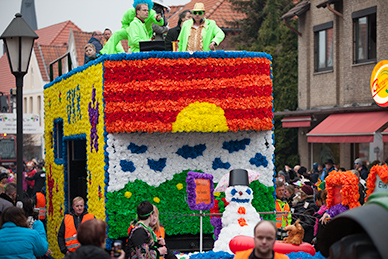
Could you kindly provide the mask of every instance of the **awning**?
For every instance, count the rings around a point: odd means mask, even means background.
[[[388,128],[386,129],[382,132],[383,139],[383,142],[387,142],[388,144]]]
[[[310,127],[311,125],[311,116],[300,116],[296,117],[285,117],[281,120],[283,129],[284,128],[301,127]]]
[[[373,142],[375,132],[388,122],[388,111],[380,111],[378,112],[350,113],[338,114],[333,114],[329,116],[307,134],[309,144],[310,143],[358,143]]]

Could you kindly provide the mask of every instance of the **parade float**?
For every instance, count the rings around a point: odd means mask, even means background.
[[[218,182],[232,169],[243,168],[250,172],[255,172],[255,177],[250,182],[252,205],[258,212],[274,211],[274,154],[272,81],[271,56],[265,53],[216,51],[218,52],[157,52],[105,55],[56,79],[44,87],[45,109],[45,139],[47,190],[47,232],[49,244],[55,258],[63,257],[57,245],[57,232],[64,216],[71,208],[71,201],[76,195],[84,196],[88,211],[108,223],[107,249],[112,240],[125,237],[130,223],[136,216],[136,207],[141,200],[149,200],[161,210],[160,219],[168,236],[199,235],[200,217],[192,217],[193,212],[188,205],[188,172],[212,175],[215,189],[213,211],[224,212],[226,203],[224,190],[217,191]],[[202,229],[205,234],[213,234],[219,227],[220,217],[204,217]],[[267,215],[261,215],[265,220],[272,217]]]

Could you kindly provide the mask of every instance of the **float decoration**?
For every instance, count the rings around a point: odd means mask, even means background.
[[[206,211],[211,209],[214,205],[214,201],[213,190],[214,192],[213,183],[213,175],[203,173],[199,173],[191,171],[189,171],[186,179],[187,185],[187,203],[190,209],[195,210]]]
[[[367,179],[367,184],[366,201],[368,200],[371,194],[373,194],[376,188],[376,182],[380,182],[379,183],[383,188],[387,188],[388,180],[388,166],[386,165],[376,165],[371,168],[371,169]]]
[[[229,246],[229,242],[237,235],[253,236],[253,230],[256,224],[261,220],[260,216],[252,205],[253,196],[253,192],[249,185],[249,180],[248,171],[244,169],[235,169],[229,172],[229,186],[226,190],[225,194],[225,198],[228,203],[222,216],[222,228],[218,236],[218,238],[215,242],[213,252],[222,251],[231,253]]]
[[[260,171],[260,181],[255,181],[250,184],[265,192],[252,201],[253,206],[271,212],[273,187],[274,153],[273,142],[267,143],[273,136],[272,57],[266,53],[217,51],[188,53],[150,52],[146,53],[105,55],[56,79],[44,87],[45,102],[45,145],[47,166],[51,169],[48,189],[51,193],[48,198],[48,239],[55,257],[61,256],[56,241],[57,229],[68,208],[68,188],[67,175],[71,176],[66,160],[66,141],[86,140],[87,205],[89,212],[108,222],[108,238],[119,238],[127,235],[125,223],[136,215],[134,209],[141,198],[151,201],[167,214],[161,214],[161,221],[165,226],[167,235],[197,234],[199,226],[191,223],[191,217],[181,216],[175,212],[187,214],[190,210],[185,201],[187,171],[206,172],[214,176],[213,182],[217,182],[227,169],[239,166]],[[55,145],[55,141],[58,136],[54,122],[62,121],[62,148]],[[213,229],[209,220],[204,219],[204,233],[212,233]],[[190,155],[185,152],[177,152],[181,148],[188,148]],[[53,152],[62,152],[62,159],[57,157]],[[165,149],[174,144],[167,155]],[[218,132],[213,135],[206,132]],[[202,120],[201,114],[207,115]]]
[[[358,187],[359,179],[350,171],[340,172],[342,171],[332,171],[326,179],[325,178],[326,184],[326,189],[328,193],[327,196],[327,205],[329,209],[339,203],[352,209],[356,207],[361,206],[358,201],[359,197]],[[339,212],[340,208],[335,211]]]

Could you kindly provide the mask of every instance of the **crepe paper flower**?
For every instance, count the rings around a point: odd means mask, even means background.
[[[222,159],[218,157],[216,158],[215,158],[212,164],[212,168],[215,170],[220,169],[229,169],[231,166],[229,162],[224,163],[220,160]]]
[[[247,221],[243,218],[239,218],[241,219],[238,219],[238,222],[241,227],[249,225],[245,222]]]
[[[135,217],[136,213],[133,209],[141,199],[153,200],[154,197],[163,197],[163,203],[159,203],[161,211],[177,211],[190,214],[185,198],[185,193],[173,187],[186,180],[187,172],[180,168],[169,174],[165,172],[177,165],[167,165],[163,172],[164,179],[151,180],[152,185],[147,184],[143,171],[144,164],[138,164],[139,158],[121,157],[122,151],[110,156],[106,132],[170,132],[179,112],[192,103],[196,102],[213,104],[223,110],[229,131],[235,132],[255,130],[273,130],[271,55],[263,53],[218,51],[210,53],[146,53],[106,55],[84,66],[76,68],[45,86],[45,98],[50,101],[45,103],[46,118],[49,123],[56,118],[62,118],[64,122],[64,137],[85,134],[87,147],[93,146],[93,154],[88,150],[87,170],[92,178],[87,187],[89,211],[102,220],[105,216],[109,227],[109,240],[125,235],[128,219]],[[47,205],[53,204],[53,217],[48,226],[48,238],[55,256],[59,258],[61,254],[56,244],[56,232],[61,222],[60,208],[67,204],[67,178],[66,163],[54,159],[53,136],[54,135],[52,122],[45,125],[46,163],[52,165],[53,182],[59,187],[52,189],[53,195],[52,199],[48,198]],[[192,218],[183,217],[181,221],[164,217],[167,234],[197,234],[199,227],[198,223],[193,224]],[[88,121],[88,102],[92,101],[93,85],[96,92],[94,104],[99,103],[97,133],[98,139],[90,137],[92,125]],[[260,201],[255,204],[268,211],[273,210],[273,190],[261,184],[257,196]],[[141,80],[135,82],[131,78],[142,78],[150,67],[160,66],[155,70],[167,76],[157,81]],[[132,161],[135,168],[133,172],[123,172],[119,165],[121,160]],[[205,156],[200,156],[195,159],[188,159],[187,168],[198,168],[203,161],[197,162]],[[269,187],[273,179],[273,174],[265,172],[259,179]],[[209,218],[204,218],[204,233],[211,233],[212,229]],[[259,150],[270,162],[273,150],[271,145],[272,151]],[[211,168],[210,160],[202,170],[220,174]],[[162,158],[160,156],[152,157],[145,155],[148,151],[142,155],[143,161]],[[108,161],[115,164],[118,171],[111,173],[107,171],[113,169],[107,165]],[[131,102],[119,101],[115,96],[131,97]],[[76,90],[79,82],[83,82],[79,96]],[[202,72],[199,66],[207,66],[208,72]],[[198,124],[200,130],[206,130],[206,124]],[[126,199],[125,192],[137,193]],[[59,102],[58,96],[59,90],[64,94]],[[225,201],[220,201],[220,210],[224,208]],[[175,94],[180,88],[184,96]],[[48,112],[51,106],[55,108],[55,112]],[[66,107],[76,110],[68,113]],[[172,66],[181,66],[177,70]],[[117,192],[108,192],[109,188]],[[139,147],[144,143],[136,143]],[[272,164],[268,171],[273,170]],[[143,181],[134,180],[138,178]]]
[[[190,209],[193,210],[200,210],[204,211],[209,210],[214,206],[214,198],[213,194],[214,190],[213,185],[213,175],[204,173],[200,173],[192,171],[189,171],[187,177],[186,181],[187,185],[187,205],[188,203]],[[196,192],[196,188],[198,188],[195,182],[196,179],[200,179],[209,180],[210,188],[210,190],[209,195],[210,193],[211,202],[209,203],[202,202],[197,204],[196,200],[197,196]]]
[[[126,192],[125,193],[125,197],[129,199],[130,197],[131,199],[132,193],[128,191]]]
[[[222,221],[221,217],[212,217],[210,220],[211,224],[214,228],[214,239],[217,240],[219,235],[222,228]]]
[[[141,54],[128,57],[124,55],[117,56],[114,60],[105,60],[104,65],[105,69],[104,78],[105,115],[106,129],[108,133],[129,132],[171,132],[184,131],[215,132],[249,130],[269,130],[273,129],[272,92],[272,80],[271,57],[266,55],[255,57],[251,54],[236,52],[221,56],[210,53],[202,55],[195,54],[191,57],[185,56],[162,56],[145,55]],[[150,75],[143,71],[153,71],[152,82],[150,84]],[[193,104],[198,110],[190,109]],[[243,58],[239,55],[248,55]],[[159,56],[167,59],[159,59]],[[116,61],[116,58],[124,58]]]
[[[155,203],[160,203],[160,198],[156,197],[154,197],[153,200]]]
[[[350,209],[348,208],[350,207],[341,204],[340,202],[339,204],[335,205],[328,209],[327,213],[329,214],[331,218],[333,218],[338,215]]]
[[[149,159],[146,160],[148,161],[147,163],[150,168],[151,169],[158,172],[162,172],[166,165],[167,158],[160,158],[159,160]]]
[[[194,159],[198,157],[199,156],[203,156],[203,152],[206,150],[206,146],[205,144],[201,144],[199,145],[192,146],[184,145],[183,147],[179,148],[177,152],[176,153],[186,159],[190,158]]]
[[[266,157],[259,153],[256,153],[254,157],[249,160],[249,161],[251,164],[256,166],[257,167],[261,166],[266,167],[268,166],[268,162],[266,158]]]
[[[62,122],[61,128],[63,144],[68,141],[77,140],[86,140],[87,146],[92,147],[93,153],[90,152],[90,147],[87,151],[88,158],[86,171],[88,176],[87,187],[87,203],[88,211],[94,214],[96,218],[105,219],[105,204],[104,199],[105,193],[104,150],[97,147],[105,147],[104,138],[100,137],[96,138],[92,136],[103,136],[104,128],[103,121],[103,105],[95,106],[94,115],[98,115],[98,123],[94,124],[94,132],[89,120],[88,105],[93,96],[96,103],[102,103],[102,72],[103,64],[91,66],[83,71],[78,70],[78,73],[73,73],[71,78],[66,78],[57,79],[55,83],[45,87],[44,94],[49,102],[45,102],[45,136],[46,164],[48,180],[47,193],[47,207],[48,215],[47,234],[48,242],[53,245],[49,247],[53,252],[53,256],[58,258],[62,255],[56,241],[57,231],[65,214],[68,213],[68,190],[67,153],[66,146],[62,144],[62,149],[59,149],[64,158],[58,159],[58,154],[54,153],[58,151],[56,144],[57,136],[57,128],[53,122]],[[79,82],[84,82],[80,88]],[[55,110],[51,110],[50,107],[55,107]]]
[[[183,184],[182,183],[178,183],[176,186],[177,189],[179,190],[183,189]]]
[[[246,214],[246,209],[243,207],[239,207],[238,212],[238,214]]]
[[[334,190],[337,186],[341,187],[340,193],[342,198],[341,204],[350,208],[348,209],[352,209],[356,207],[361,206],[358,201],[359,197],[358,186],[359,181],[357,177],[350,171],[340,172],[342,171],[332,171],[326,179],[326,189],[328,193],[327,196],[327,203],[328,209],[335,205],[337,205],[334,200],[335,196]]]
[[[245,139],[239,140],[230,141],[226,142],[223,143],[223,147],[221,148],[228,150],[230,154],[231,153],[236,152],[240,150],[245,150],[246,146],[250,144],[250,139],[246,138]]]
[[[386,185],[388,182],[388,166],[386,165],[376,165],[372,167],[369,174],[368,173],[367,184],[366,201],[367,201],[369,197],[374,191],[376,187],[376,185],[377,175]]]
[[[146,152],[147,150],[147,146],[143,145],[137,145],[131,142],[129,146],[126,148],[129,150],[134,154],[141,154]]]

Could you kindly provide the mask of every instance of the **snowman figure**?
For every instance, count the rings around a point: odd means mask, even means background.
[[[233,254],[229,247],[229,243],[236,235],[254,236],[254,228],[260,220],[260,216],[252,205],[251,202],[253,198],[253,190],[249,187],[248,172],[243,169],[235,169],[230,172],[229,181],[229,186],[225,192],[226,197],[225,198],[229,204],[225,209],[222,216],[222,228],[218,238],[214,245],[213,252],[224,251]]]

